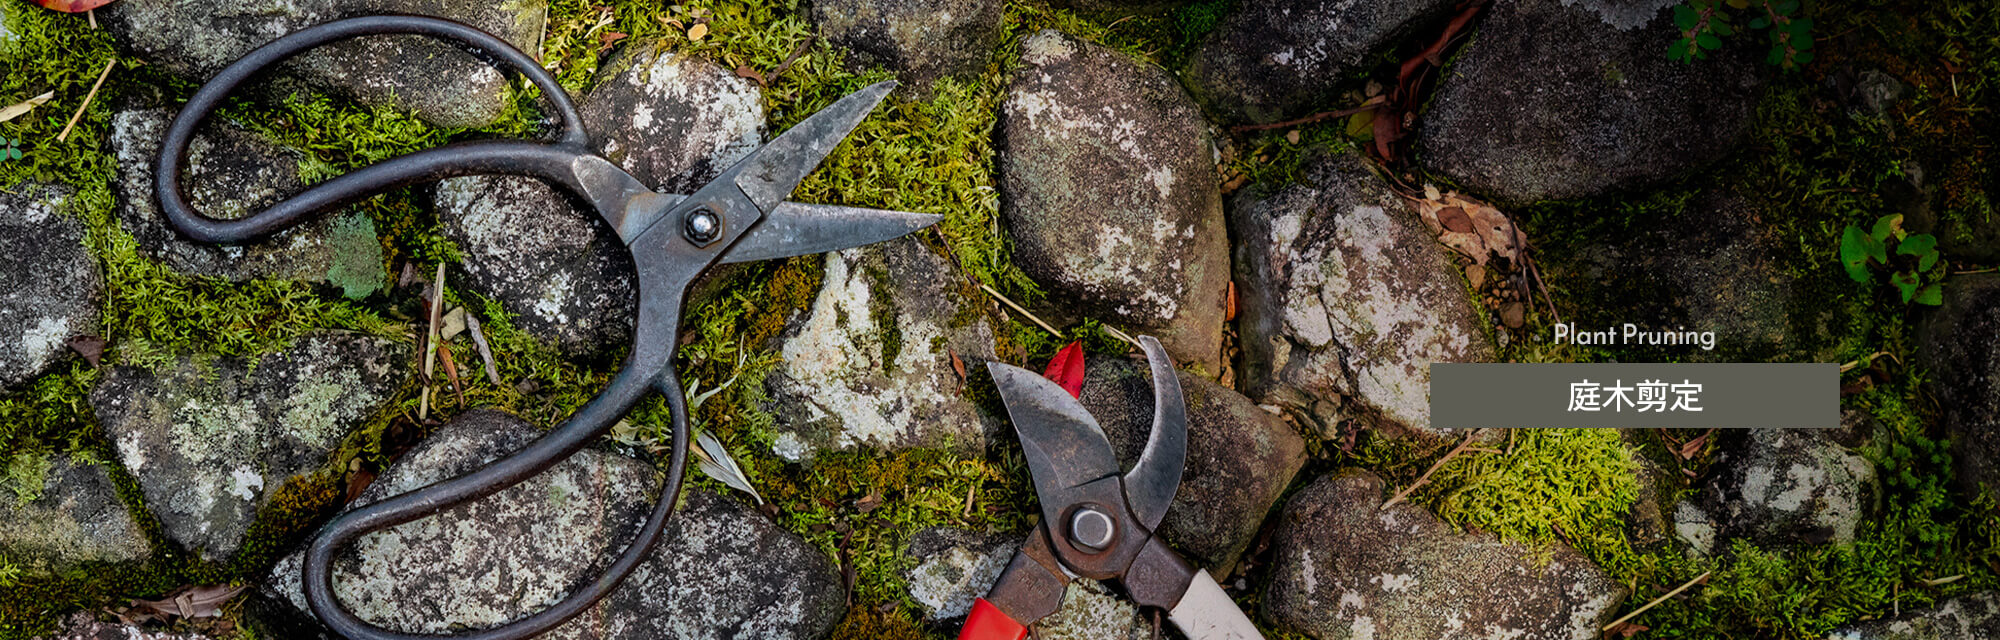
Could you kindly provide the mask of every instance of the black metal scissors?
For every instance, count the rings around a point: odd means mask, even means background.
[[[475,640],[511,640],[540,634],[580,614],[612,590],[648,555],[661,533],[682,486],[689,430],[686,402],[672,362],[686,290],[711,265],[827,252],[895,238],[935,223],[940,216],[787,202],[785,198],[894,88],[893,81],[876,84],[849,95],[777,137],[689,196],[657,193],[588,148],[588,136],[568,95],[535,61],[495,36],[453,21],[418,16],[376,16],[337,20],[281,37],[226,67],[195,93],[174,120],[165,137],[156,172],[155,196],[170,224],[194,241],[235,244],[267,236],[313,216],[401,186],[453,177],[495,174],[528,176],[546,180],[588,201],[627,245],[637,269],[639,305],[631,353],[611,383],[564,424],[526,447],[475,471],[347,512],[329,522],[307,550],[303,589],[313,613],[338,634],[352,640],[408,640],[447,637]],[[236,220],[212,219],[190,209],[178,180],[196,127],[238,85],[268,67],[316,46],[360,36],[414,33],[441,39],[529,78],[553,107],[563,129],[557,142],[485,141],[458,143],[391,159],[321,183],[264,211]],[[346,610],[332,592],[331,564],[335,553],[364,534],[409,522],[510,487],[551,467],[599,438],[651,390],[658,390],[671,409],[673,441],[663,495],[635,539],[599,577],[545,610],[497,627],[447,636],[400,633],[371,625]]]

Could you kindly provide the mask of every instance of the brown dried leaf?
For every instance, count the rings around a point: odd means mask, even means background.
[[[693,41],[700,41],[706,37],[709,32],[709,28],[705,22],[703,23],[698,23],[689,28],[686,36]]]
[[[186,585],[170,593],[162,600],[150,600],[136,599],[132,601],[137,614],[141,616],[154,616],[163,620],[171,620],[177,618],[198,618],[217,617],[221,615],[221,606],[248,588],[241,586],[212,585],[204,586]]]
[[[93,367],[98,366],[103,352],[107,343],[105,339],[97,336],[85,334],[72,337],[67,341],[67,345],[81,356]]]
[[[620,32],[605,31],[600,33],[599,37],[600,43],[600,52],[607,51],[613,47],[616,42],[629,36],[628,34]]]
[[[1437,216],[1442,227],[1448,231],[1458,233],[1471,233],[1474,227],[1472,220],[1462,207],[1450,206],[1439,209]]]
[[[861,513],[866,514],[880,507],[883,503],[884,499],[879,489],[875,489],[865,496],[855,502],[856,509]]]
[[[960,379],[963,380],[968,378],[967,370],[961,358],[954,352],[948,352],[954,370]]]
[[[1648,627],[1627,621],[1606,629],[1604,633],[1606,637],[1630,638],[1639,633],[1651,629]]]
[[[1483,266],[1496,257],[1506,260],[1509,264],[1519,264],[1524,246],[1523,238],[1511,220],[1502,212],[1488,204],[1454,192],[1440,192],[1434,187],[1426,185],[1424,198],[1412,198],[1411,202],[1432,232],[1438,234],[1439,242],[1469,257],[1477,264]]]
[[[349,474],[344,502],[351,503],[359,497],[360,493],[374,481],[376,477],[374,473],[364,470],[355,470]]]

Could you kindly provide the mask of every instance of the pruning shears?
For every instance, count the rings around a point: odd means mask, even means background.
[[[1263,636],[1206,571],[1195,568],[1154,533],[1170,507],[1181,479],[1186,456],[1186,408],[1173,363],[1155,337],[1141,336],[1138,340],[1149,361],[1154,393],[1153,425],[1147,445],[1129,472],[1123,473],[1105,433],[1079,400],[1053,381],[1019,367],[995,362],[988,366],[1019,437],[1041,507],[1041,524],[1035,527],[985,597],[977,599],[959,636],[960,640],[1020,640],[1032,624],[1058,610],[1071,577],[1116,581],[1135,603],[1167,611],[1169,619],[1192,640],[1253,640]]]
[[[169,127],[159,156],[155,194],[169,223],[187,237],[205,243],[240,243],[268,236],[312,216],[409,184],[473,175],[517,175],[544,179],[588,202],[627,246],[637,270],[639,300],[631,353],[609,385],[561,426],[521,449],[474,471],[349,511],[328,522],[307,550],[303,589],[312,612],[333,631],[351,640],[414,640],[441,636],[402,633],[374,626],[349,612],[333,594],[331,564],[337,551],[366,533],[400,525],[513,486],[553,466],[601,437],[650,391],[660,392],[671,410],[673,442],[662,496],[631,544],[598,577],[542,611],[496,627],[445,636],[470,640],[510,640],[538,635],[582,613],[611,591],[645,559],[658,539],[680,491],[689,440],[688,406],[673,363],[686,290],[701,273],[715,265],[835,251],[900,237],[937,222],[935,215],[786,202],[785,198],[895,87],[893,80],[863,88],[804,120],[689,195],[657,193],[589,148],[589,137],[568,94],[532,59],[497,37],[453,21],[418,16],[372,16],[332,21],[273,40],[225,68],[195,93]],[[233,88],[265,68],[320,45],[358,37],[391,34],[423,35],[444,40],[527,77],[553,108],[562,128],[556,142],[493,140],[458,143],[394,158],[326,181],[261,212],[240,219],[218,220],[191,210],[179,181],[194,130]]]

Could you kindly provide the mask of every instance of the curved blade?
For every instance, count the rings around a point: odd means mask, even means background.
[[[1157,529],[1172,502],[1181,479],[1185,463],[1187,421],[1184,397],[1173,362],[1157,339],[1151,336],[1139,336],[1138,341],[1147,355],[1153,380],[1155,413],[1151,433],[1146,447],[1133,467],[1124,477],[1125,492],[1131,511],[1150,529]]]
[[[723,263],[746,262],[836,251],[893,239],[932,225],[944,217],[936,215],[830,205],[817,205],[783,202],[773,209],[761,223],[742,238],[719,259]]]
[[[872,85],[845,97],[801,122],[762,147],[731,169],[735,182],[742,192],[766,214],[771,213],[794,189],[898,84],[893,80]]]
[[[991,361],[988,366],[1022,444],[1024,452],[1038,495],[1048,497],[1062,495],[1065,490],[1118,474],[1120,468],[1112,448],[1101,428],[1076,398],[1052,381],[1027,370]]]

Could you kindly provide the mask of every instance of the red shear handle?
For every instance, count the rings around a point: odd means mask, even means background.
[[[977,598],[959,636],[959,640],[1020,640],[1026,636],[1027,628],[1014,620],[983,598]]]

